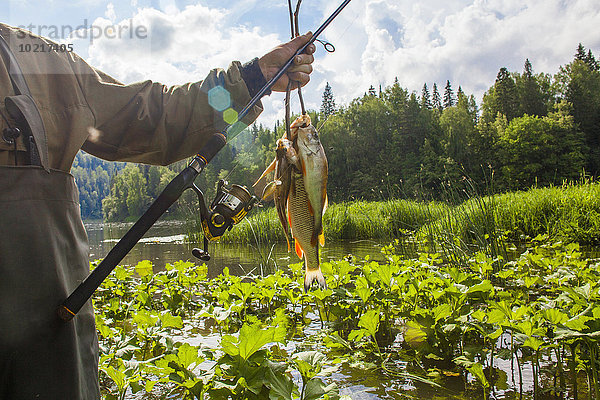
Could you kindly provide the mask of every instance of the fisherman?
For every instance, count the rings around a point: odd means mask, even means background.
[[[262,57],[244,64],[234,61],[226,70],[214,69],[202,81],[171,87],[148,81],[125,85],[85,63],[81,58],[48,40],[0,23],[0,268],[0,400],[41,399],[54,400],[99,399],[98,366],[98,345],[91,302],[87,303],[73,320],[65,324],[56,317],[56,308],[89,273],[87,236],[80,217],[77,188],[69,170],[77,152],[81,149],[102,159],[165,165],[194,155],[214,133],[222,131],[227,125],[223,120],[223,110],[211,107],[208,94],[210,89],[220,86],[229,94],[232,109],[240,111],[261,88],[311,37],[309,33],[277,47]],[[273,91],[285,91],[290,79],[303,86],[309,81],[315,48],[311,44],[273,87]],[[263,109],[259,102],[242,122],[249,126]],[[50,51],[33,52],[36,48]]]

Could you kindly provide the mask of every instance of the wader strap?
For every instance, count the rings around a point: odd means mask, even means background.
[[[39,165],[48,171],[48,155],[46,134],[42,118],[36,105],[30,93],[29,88],[18,63],[13,53],[4,38],[0,34],[0,52],[9,73],[16,96],[5,97],[5,104],[8,112],[20,127],[24,135],[25,146],[29,154],[31,165]]]

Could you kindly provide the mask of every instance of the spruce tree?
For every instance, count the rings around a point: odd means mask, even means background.
[[[518,96],[515,82],[506,67],[502,67],[499,71],[494,87],[496,106],[498,107],[497,111],[505,115],[509,122],[514,118],[518,116]]]
[[[322,103],[320,111],[324,119],[327,119],[331,115],[335,113],[336,109],[335,101],[331,87],[329,83],[327,82],[322,98]]]
[[[599,71],[600,69],[600,64],[596,59],[590,49],[585,57],[585,61],[592,71]]]
[[[443,107],[445,108],[449,108],[455,105],[455,101],[453,92],[449,81],[448,79],[445,88],[443,102]]]
[[[438,90],[436,82],[435,84],[434,82],[433,89],[432,105],[434,109],[442,110],[442,106],[440,94]]]
[[[376,92],[374,87],[372,86],[374,85],[371,85],[368,91],[368,95],[371,96],[376,96]]]
[[[423,86],[422,90],[421,101],[421,107],[424,108],[431,109],[432,105],[429,91],[426,82]]]
[[[585,47],[581,44],[583,43],[579,43],[577,49],[575,56],[575,59],[586,62],[585,61],[586,59],[586,54]]]
[[[547,111],[541,87],[533,73],[531,62],[527,58],[524,65],[524,71],[520,78],[517,74],[517,80],[516,82],[520,107],[519,116],[526,114],[534,116],[542,116],[546,115]]]

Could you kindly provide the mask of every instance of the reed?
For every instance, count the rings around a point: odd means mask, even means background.
[[[449,213],[420,229],[417,237],[426,237],[443,244],[454,242],[462,245],[473,244],[483,247],[489,246],[492,240],[500,238],[515,242],[522,242],[540,235],[547,235],[552,238],[578,242],[582,244],[597,244],[600,240],[600,184],[588,181],[583,183],[567,183],[559,187],[535,188],[525,191],[514,192],[497,195],[472,198],[452,209]]]
[[[466,197],[461,203],[454,198],[445,202],[422,202],[402,200],[344,202],[330,205],[324,216],[324,227],[326,239],[331,240],[356,239],[390,239],[411,237],[424,244],[449,249],[466,249],[470,246],[490,250],[492,254],[502,254],[501,244],[506,241],[522,242],[541,234],[552,238],[578,242],[582,244],[596,244],[600,242],[600,184],[589,181],[565,184],[559,187],[539,188],[496,195]],[[247,218],[222,237],[222,242],[249,243],[258,245],[286,241],[274,208],[270,207],[256,210]],[[191,232],[199,232],[195,227],[188,232],[191,239],[199,239]]]
[[[424,203],[405,200],[390,200],[379,202],[370,202],[364,201],[346,202],[330,205],[324,216],[324,231],[327,240],[372,238],[377,239],[388,239],[397,238],[409,235],[416,231],[423,225],[434,220],[445,212],[450,207],[442,203]],[[248,243],[286,241],[274,208],[266,208],[253,214],[227,234],[223,236],[222,241],[227,242]]]

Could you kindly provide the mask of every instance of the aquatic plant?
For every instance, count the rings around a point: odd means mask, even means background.
[[[458,395],[446,384],[452,380],[462,380],[467,396],[491,397],[546,396],[599,399],[600,305],[600,263],[584,258],[578,244],[549,243],[547,236],[535,237],[530,247],[513,261],[506,261],[481,250],[460,263],[446,261],[439,253],[423,253],[414,259],[397,255],[394,243],[382,249],[386,262],[352,258],[322,264],[329,289],[303,292],[301,262],[266,276],[232,276],[227,269],[213,280],[206,279],[206,267],[180,261],[154,273],[151,262],[142,262],[134,268],[118,267],[94,297],[101,348],[100,370],[103,393],[107,399],[124,399],[128,393],[146,392],[154,398],[217,399],[338,399],[336,380],[329,375],[339,367],[378,371],[382,379],[418,383],[432,388],[440,398]],[[524,386],[525,376],[530,376],[534,387]]]

